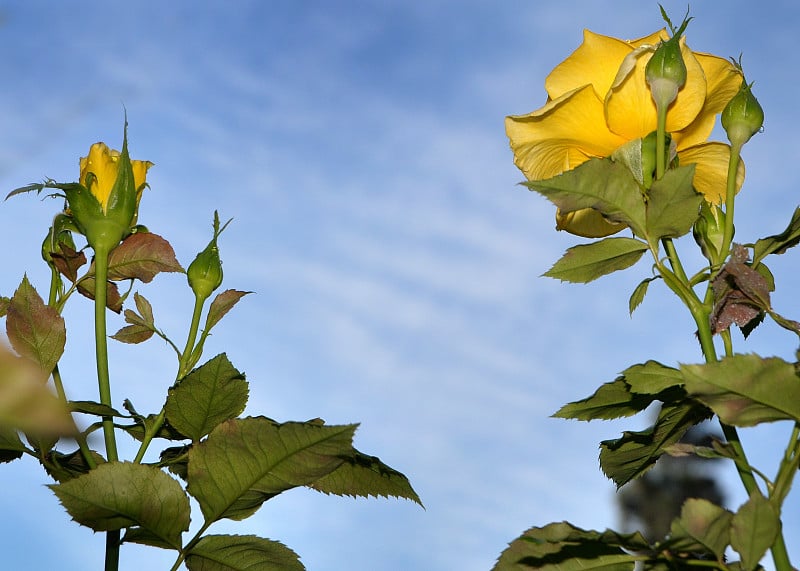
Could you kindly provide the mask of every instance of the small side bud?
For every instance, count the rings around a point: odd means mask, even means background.
[[[195,294],[199,299],[206,299],[220,286],[223,280],[223,271],[217,242],[219,236],[231,220],[220,228],[219,216],[215,210],[213,224],[214,234],[212,239],[204,250],[198,254],[187,270],[188,283]]]
[[[693,230],[693,237],[700,248],[703,254],[713,266],[721,265],[726,255],[723,255],[722,248],[726,213],[718,206],[705,201],[701,205],[700,215],[694,225]]]

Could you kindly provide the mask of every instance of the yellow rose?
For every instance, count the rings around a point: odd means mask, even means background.
[[[117,179],[120,165],[120,152],[109,148],[105,143],[99,142],[92,145],[87,156],[80,158],[80,181],[100,203],[104,214],[107,213],[109,197]],[[135,188],[137,193],[136,201],[137,206],[146,183],[146,172],[154,164],[148,161],[131,160]]]
[[[656,107],[645,79],[645,68],[658,42],[669,38],[665,30],[629,42],[586,31],[582,45],[551,72],[545,82],[548,99],[544,107],[526,115],[506,117],[505,125],[516,164],[529,180],[544,180],[574,168],[591,158],[609,157],[615,150],[656,130],[657,124]],[[715,123],[715,118],[738,91],[742,81],[741,74],[731,62],[717,56],[691,51],[681,38],[681,50],[687,70],[686,82],[668,111],[666,128],[672,139],[681,165],[695,164],[694,186],[709,202],[718,203],[724,201],[730,147],[723,143],[707,142]],[[585,237],[602,237],[621,231],[625,225],[606,221],[597,211],[588,209],[557,214],[557,228]]]

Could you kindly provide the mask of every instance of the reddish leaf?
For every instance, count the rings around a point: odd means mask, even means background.
[[[229,289],[217,295],[210,305],[206,322],[206,332],[215,326],[234,305],[243,297],[251,292]]]
[[[64,243],[60,243],[61,252],[51,252],[51,258],[57,270],[73,283],[77,281],[77,273],[79,268],[86,264],[87,260],[85,255],[82,251],[77,252]]]
[[[139,325],[129,325],[122,328],[115,334],[110,337],[122,343],[135,344],[143,342],[151,338],[154,334],[153,330],[145,326]]]
[[[111,282],[107,282],[107,308],[119,314],[122,310],[123,301],[115,284]],[[86,297],[93,300],[95,299],[95,279],[93,275],[87,275],[87,277],[82,278],[78,284],[77,290]]]
[[[144,232],[139,232],[129,236],[110,253],[108,279],[117,281],[128,279],[137,279],[148,284],[159,272],[185,272],[179,263],[171,246],[165,239],[155,234]]]
[[[63,353],[66,341],[66,333],[64,320],[53,307],[47,306],[25,276],[9,303],[6,321],[7,335],[12,346],[20,355],[33,361],[49,374],[53,369]]]
[[[770,310],[770,286],[765,277],[747,265],[748,256],[747,249],[735,243],[731,257],[714,280],[712,286],[716,301],[710,319],[713,333],[718,333],[727,329],[734,324],[742,328],[744,333],[749,333],[763,318],[764,312]]]

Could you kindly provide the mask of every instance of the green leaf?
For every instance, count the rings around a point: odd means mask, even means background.
[[[543,275],[574,283],[587,283],[605,275],[630,267],[637,262],[648,248],[647,244],[637,239],[622,237],[612,237],[584,245],[580,245],[569,248],[561,259],[555,263],[553,267]]]
[[[187,479],[188,467],[188,453],[193,445],[182,445],[184,446],[167,447],[159,454],[159,466],[163,467],[167,467],[170,472],[178,476],[184,481]]]
[[[624,223],[630,227],[636,236],[646,239],[645,226],[646,215],[644,199],[639,185],[627,167],[622,164],[606,159],[593,158],[573,169],[555,177],[546,180],[525,182],[524,185],[546,197],[565,213],[587,208],[595,209],[612,222]]]
[[[368,497],[369,496],[395,497],[408,499],[422,506],[421,501],[405,475],[383,463],[379,458],[353,450],[352,454],[342,457],[343,462],[337,469],[311,483],[309,487],[318,491],[328,494]]]
[[[634,393],[641,394],[656,395],[674,387],[679,386],[683,384],[683,376],[679,370],[672,367],[666,366],[654,360],[648,360],[647,363],[634,365],[622,372],[626,382],[630,385],[630,390]]]
[[[115,281],[130,279],[137,279],[148,284],[159,272],[185,272],[178,262],[170,244],[163,237],[147,232],[138,232],[129,236],[118,246],[112,250],[109,256],[109,262],[108,278]]]
[[[552,523],[540,528],[536,527],[530,529],[512,543],[501,555],[492,571],[517,571],[521,569],[532,568],[548,571],[582,571],[586,570],[609,571],[632,571],[637,557],[625,550],[636,551],[649,550],[649,545],[640,533],[622,535],[609,530],[601,533],[583,530],[566,522]]]
[[[186,564],[189,571],[301,571],[305,569],[295,552],[278,542],[254,536],[209,535],[204,537],[187,552]]]
[[[782,254],[792,247],[796,246],[800,241],[800,206],[794,211],[790,222],[786,229],[779,234],[760,239],[753,245],[753,266],[757,266],[768,254]]]
[[[241,291],[229,289],[218,294],[210,304],[207,316],[205,330],[210,331],[239,300],[246,295],[253,293],[248,291]]]
[[[655,277],[647,278],[641,281],[634,290],[629,299],[629,314],[632,315],[635,310],[643,301],[648,290],[650,283],[659,278]]]
[[[290,488],[308,485],[339,467],[343,461],[342,457],[352,453],[352,438],[357,425],[331,426],[292,422],[281,424],[264,417],[227,420],[215,428],[208,437],[189,452],[188,491],[199,503],[207,523],[223,518],[241,520],[253,514],[263,502]]]
[[[740,355],[725,358],[717,363],[681,366],[687,392],[693,397],[707,405],[727,424],[738,426],[751,426],[764,422],[783,420],[800,421],[800,380],[796,375],[794,365],[776,357],[764,358],[754,354]]]
[[[3,296],[0,296],[0,317],[4,317],[7,313],[8,308],[10,304],[11,299]]]
[[[746,571],[754,570],[769,548],[773,545],[781,526],[779,513],[776,507],[757,490],[754,490],[747,502],[741,506],[732,519],[731,528],[731,546],[741,557],[741,567]]]
[[[646,223],[646,230],[650,244],[657,245],[662,238],[676,238],[682,236],[690,231],[698,217],[703,196],[696,192],[693,185],[695,164],[667,170],[661,179],[654,181],[647,194]]]
[[[74,412],[93,415],[103,417],[121,417],[125,416],[112,407],[92,401],[69,401],[68,406],[69,410]]]
[[[51,450],[45,457],[42,463],[48,474],[54,479],[59,482],[65,482],[86,473],[91,469],[80,450],[79,449],[67,454],[61,453],[55,450]],[[90,453],[95,465],[103,464],[106,460],[98,453],[94,451],[90,451]]]
[[[19,437],[17,431],[10,427],[0,424],[0,463],[10,462],[21,457],[25,450],[27,449]]]
[[[66,332],[64,320],[53,307],[47,306],[25,276],[11,299],[7,312],[6,321],[7,336],[12,346],[20,355],[29,359],[38,364],[48,374],[52,371],[63,353],[66,341]]]
[[[141,527],[162,540],[164,544],[176,549],[181,549],[181,532],[188,530],[190,506],[188,498],[178,482],[156,467],[124,462],[113,462],[100,465],[88,473],[64,483],[49,486],[75,521],[96,531],[116,530],[133,526]]]
[[[704,499],[690,498],[685,501],[682,508],[680,517],[672,522],[669,539],[665,546],[674,551],[701,552],[712,554],[716,559],[722,561],[724,552],[730,541],[730,530],[731,522],[734,516],[731,512]]]
[[[678,441],[689,428],[709,417],[709,411],[705,407],[691,401],[663,404],[655,425],[646,430],[635,432],[624,432],[622,438],[601,442],[600,462],[602,470],[619,487],[640,476],[650,469],[664,452],[666,448]]]
[[[645,409],[656,399],[652,396],[635,394],[631,392],[630,388],[623,377],[619,377],[614,381],[601,385],[595,393],[589,397],[564,405],[552,417],[583,420],[587,421],[595,419],[612,419],[631,416]]]
[[[178,431],[196,442],[209,433],[223,421],[234,418],[243,412],[248,398],[248,385],[242,373],[235,369],[225,354],[220,354],[194,370],[181,380],[169,391],[165,407],[166,416],[171,425]]]

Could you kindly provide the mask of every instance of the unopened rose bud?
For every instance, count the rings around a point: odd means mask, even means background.
[[[752,136],[761,130],[764,120],[764,111],[751,90],[753,84],[748,84],[743,80],[739,91],[728,103],[721,115],[721,122],[733,147],[740,147],[747,143]]]
[[[661,42],[646,66],[645,71],[646,80],[651,91],[652,96],[657,106],[669,106],[677,97],[678,91],[685,84],[687,76],[687,69],[680,49],[679,36],[673,36],[670,40]]]
[[[187,270],[188,283],[197,297],[201,299],[206,299],[220,286],[223,280],[223,271],[217,241],[219,236],[230,220],[220,229],[218,214],[215,210],[213,223],[214,234],[212,239],[204,250],[198,254]]]

